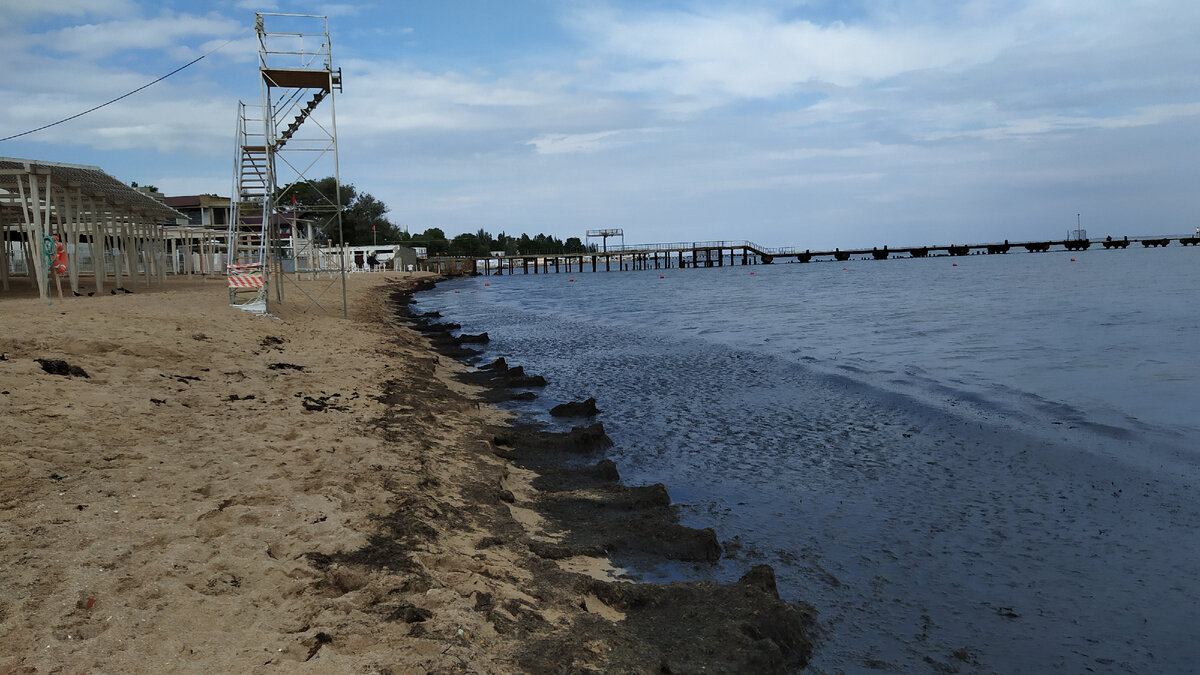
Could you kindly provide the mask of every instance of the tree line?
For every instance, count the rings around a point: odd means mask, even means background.
[[[487,257],[493,252],[502,251],[506,254],[557,254],[578,253],[597,250],[595,245],[587,246],[576,236],[564,240],[545,234],[511,236],[503,231],[494,236],[482,228],[473,233],[464,233],[449,237],[441,228],[431,227],[420,233],[410,233],[399,228],[386,217],[388,206],[368,193],[359,193],[352,184],[341,183],[342,234],[347,245],[358,246],[393,244],[426,248],[429,255],[473,256]],[[315,238],[328,242],[338,242],[336,211],[328,206],[337,202],[334,192],[336,182],[333,176],[318,180],[299,183],[282,190],[277,200],[286,214],[289,203],[297,217],[317,224]]]

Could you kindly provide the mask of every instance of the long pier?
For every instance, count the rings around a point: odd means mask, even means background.
[[[954,244],[891,248],[812,250],[792,247],[766,247],[746,240],[646,244],[611,247],[603,251],[548,254],[515,254],[485,258],[432,256],[421,263],[421,268],[446,274],[479,274],[490,275],[598,271],[717,267],[740,264],[769,264],[779,261],[813,262],[821,260],[846,261],[855,258],[882,260],[897,258],[921,258],[939,255],[958,257],[976,254],[1006,254],[1011,251],[1046,252],[1057,246],[1067,251],[1082,251],[1097,245],[1107,249],[1124,249],[1139,242],[1145,248],[1165,247],[1176,241],[1185,246],[1200,246],[1200,236],[1157,236],[1114,239],[1073,239],[973,244]]]

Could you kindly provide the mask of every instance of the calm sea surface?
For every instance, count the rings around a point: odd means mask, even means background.
[[[479,277],[445,283],[418,298],[418,311],[438,310],[469,332],[489,332],[486,359],[502,356],[551,381],[538,400],[515,409],[541,420],[552,404],[595,396],[615,447],[611,453],[627,484],[664,482],[688,525],[715,528],[727,551],[719,564],[629,571],[641,579],[735,578],[758,562],[774,565],[783,597],[810,602],[819,610],[823,630],[812,672],[938,672],[946,664],[967,672],[1196,672],[1200,658],[1200,342],[1200,248],[1162,249],[740,266],[708,269]]]

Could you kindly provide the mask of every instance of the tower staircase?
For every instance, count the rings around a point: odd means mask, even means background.
[[[264,124],[261,106],[252,106],[239,102],[237,125],[233,196],[227,234],[227,270],[231,305],[265,311],[267,266],[267,233],[264,224],[267,220],[271,179],[270,162],[264,134]]]

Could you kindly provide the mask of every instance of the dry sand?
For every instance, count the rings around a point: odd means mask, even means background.
[[[296,288],[278,317],[257,317],[228,307],[223,281],[168,280],[166,286],[137,284],[132,295],[71,298],[48,305],[19,292],[0,296],[0,498],[0,672],[335,672],[517,672],[518,639],[495,628],[532,620],[565,626],[589,610],[608,621],[621,618],[594,598],[542,592],[520,547],[476,545],[521,527],[494,493],[526,491],[528,479],[490,452],[488,426],[503,421],[500,413],[469,398],[448,376],[458,366],[433,355],[415,332],[395,329],[381,286],[412,283],[402,275],[354,275],[350,279],[351,318],[342,320],[336,296],[332,313],[303,313]],[[59,359],[86,372],[88,377],[46,373],[36,359]],[[518,501],[517,513],[534,529],[538,518]],[[310,293],[329,282],[307,283]]]

